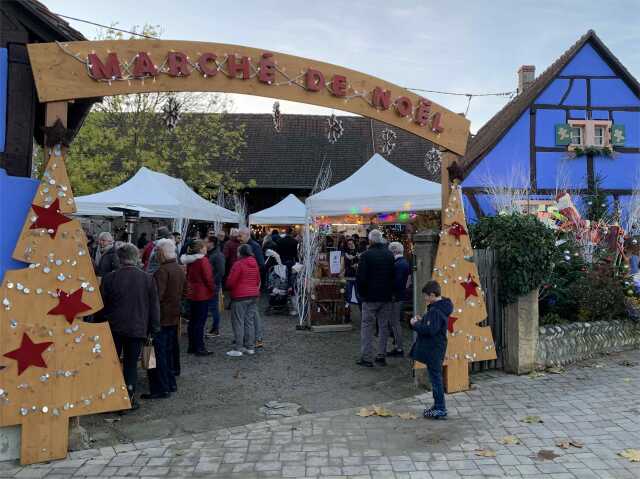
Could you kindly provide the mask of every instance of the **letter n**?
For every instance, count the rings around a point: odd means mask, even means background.
[[[379,87],[375,87],[372,94],[372,102],[373,106],[377,109],[384,110],[388,110],[391,104],[391,90],[383,90]]]

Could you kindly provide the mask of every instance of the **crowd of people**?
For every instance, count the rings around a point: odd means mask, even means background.
[[[205,337],[214,338],[220,335],[221,309],[230,309],[234,345],[225,355],[236,358],[254,355],[263,345],[263,320],[257,306],[269,259],[277,257],[278,264],[291,268],[298,260],[299,241],[290,228],[284,235],[276,230],[262,238],[262,245],[253,239],[249,228],[230,229],[229,235],[211,230],[202,239],[196,232],[183,243],[181,236],[161,226],[151,242],[142,234],[136,244],[115,241],[109,232],[100,233],[92,255],[97,276],[101,277],[101,292],[105,308],[90,320],[109,321],[117,353],[122,359],[124,379],[134,408],[139,407],[136,394],[138,363],[143,347],[152,343],[157,367],[148,370],[149,392],[139,396],[143,399],[166,398],[178,389],[176,378],[181,373],[179,336],[181,316],[188,317],[188,354],[207,356],[213,354],[206,349]],[[344,259],[345,276],[353,278],[353,294],[361,308],[361,333],[360,356],[356,363],[362,367],[386,366],[388,357],[405,357],[401,322],[405,303],[411,296],[411,268],[405,257],[403,243],[386,241],[381,231],[374,229],[368,233],[368,247],[357,237],[341,237],[337,243]],[[434,407],[425,410],[425,417],[436,418],[446,417],[442,371],[446,343],[447,319],[452,310],[451,301],[441,297],[439,284],[431,281],[422,289],[429,309],[423,317],[412,318],[410,323],[417,336],[409,356],[426,364],[433,387]],[[334,243],[325,237],[325,248],[335,248]],[[205,333],[208,316],[212,318],[210,329]],[[377,354],[374,353],[374,336],[378,337]],[[393,338],[393,347],[388,351],[389,338]]]

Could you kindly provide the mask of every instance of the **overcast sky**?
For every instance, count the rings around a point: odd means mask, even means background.
[[[113,0],[106,2],[79,0],[42,0],[53,12],[109,25],[116,21],[121,29],[148,23],[161,26],[164,39],[193,40],[237,44],[287,53],[336,64],[377,76],[401,86],[468,93],[502,92],[516,89],[516,70],[523,64],[534,64],[538,75],[589,29],[593,29],[635,77],[640,77],[640,0],[515,0],[383,1],[375,0],[269,1],[247,0],[224,1],[210,0]],[[507,102],[503,97],[473,98],[468,115],[474,132]],[[234,95],[235,112],[271,112],[273,100]],[[466,98],[433,94],[425,96],[458,113],[466,109]],[[324,113],[328,111],[314,106],[281,102],[282,113]],[[70,20],[71,25],[90,38],[96,37],[98,28]]]

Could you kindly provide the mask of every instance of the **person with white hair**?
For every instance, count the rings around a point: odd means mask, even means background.
[[[114,245],[114,239],[110,232],[101,232],[98,236],[98,248],[97,248],[95,261],[96,269],[95,267],[96,276],[103,277],[109,273],[118,269],[119,265],[119,262]]]
[[[178,327],[180,319],[181,301],[186,294],[186,276],[182,267],[177,263],[175,242],[170,239],[161,239],[156,242],[155,250],[160,265],[153,275],[157,287],[160,306],[160,331],[154,338],[154,346],[156,358],[156,368],[148,371],[150,393],[141,395],[141,399],[156,399],[168,397],[170,392],[177,392],[175,373],[180,367],[174,362],[179,356]]]
[[[373,367],[374,352],[373,345],[374,328],[377,323],[380,331],[387,327],[388,318],[391,316],[394,283],[394,256],[388,249],[381,231],[374,228],[369,234],[370,247],[360,257],[356,279],[358,293],[362,304],[361,335],[361,345],[360,358],[355,364],[366,367]],[[381,366],[386,365],[386,351],[379,351],[374,361]]]
[[[404,357],[403,341],[401,325],[404,303],[410,298],[409,281],[411,273],[411,268],[404,256],[404,246],[399,242],[393,242],[389,244],[389,249],[394,256],[394,280],[392,310],[388,323],[385,327],[379,329],[379,355],[386,354],[387,357]],[[389,335],[389,328],[393,334],[395,345],[393,351],[387,352],[387,343]]]
[[[100,288],[104,307],[98,314],[98,319],[108,321],[112,334],[117,354],[123,358],[123,371],[125,383],[127,387],[133,408],[137,408],[135,392],[137,381],[137,367],[144,342],[148,337],[152,337],[160,331],[160,309],[157,290],[153,277],[142,270],[139,266],[139,249],[131,243],[123,243],[117,250],[120,267],[103,278]]]

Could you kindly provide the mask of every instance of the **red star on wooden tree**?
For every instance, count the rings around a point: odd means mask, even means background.
[[[474,296],[478,297],[477,288],[480,285],[472,279],[471,274],[469,274],[467,280],[459,283],[464,288],[465,292],[465,301],[469,296]]]
[[[455,322],[459,319],[457,317],[449,316],[448,319],[448,331],[451,333],[455,332],[454,331],[453,327]]]
[[[46,368],[47,366],[42,356],[42,354],[53,342],[34,343],[29,337],[27,333],[23,333],[22,341],[19,348],[4,354],[4,356],[15,360],[18,362],[18,375],[22,374],[28,367],[33,366]]]
[[[30,229],[45,228],[49,234],[51,238],[55,238],[56,233],[59,226],[72,220],[60,212],[59,200],[58,198],[47,208],[33,204],[32,203],[32,208],[37,217],[35,221],[31,224]]]
[[[70,325],[74,320],[79,314],[79,313],[91,310],[90,306],[82,302],[83,289],[79,288],[74,292],[69,294],[62,290],[58,290],[58,298],[59,302],[58,305],[51,309],[47,314],[52,315],[63,315]]]
[[[448,230],[448,234],[453,236],[455,237],[457,241],[459,241],[461,236],[466,235],[468,234],[464,226],[457,222],[453,222],[449,229]]]

